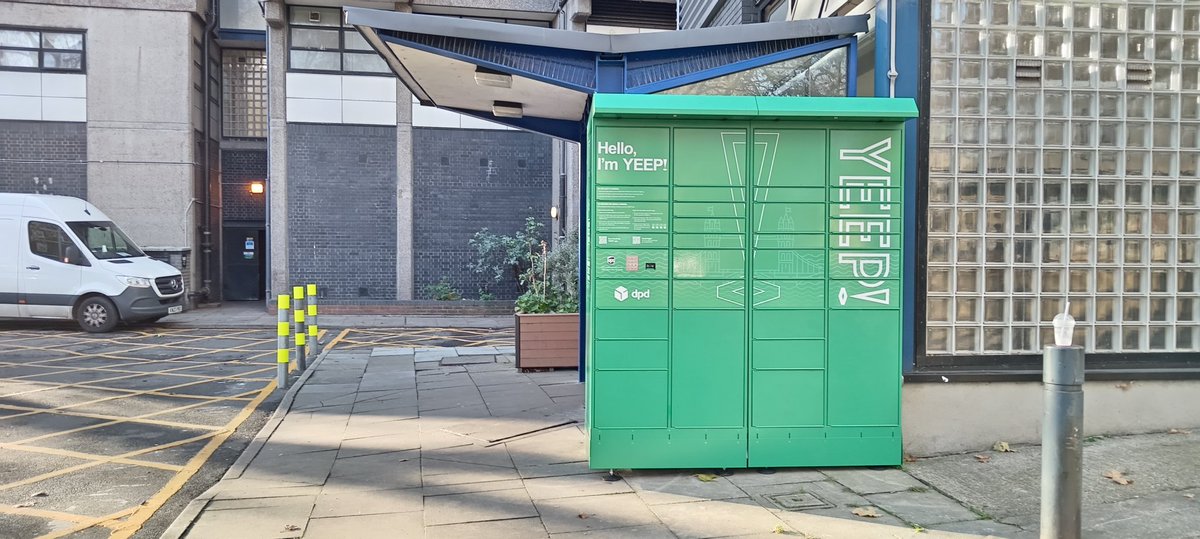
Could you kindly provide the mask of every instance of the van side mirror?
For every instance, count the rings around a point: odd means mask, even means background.
[[[71,244],[66,247],[63,262],[69,264],[80,266],[90,266],[90,264],[75,245]]]

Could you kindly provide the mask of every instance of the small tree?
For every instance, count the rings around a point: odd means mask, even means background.
[[[545,225],[533,217],[526,217],[524,228],[511,235],[500,235],[492,232],[487,228],[483,228],[468,241],[469,245],[477,251],[477,257],[470,267],[474,272],[483,276],[485,280],[480,292],[480,296],[491,295],[490,287],[502,283],[507,276],[520,280],[522,274],[530,267],[531,257],[541,244]]]

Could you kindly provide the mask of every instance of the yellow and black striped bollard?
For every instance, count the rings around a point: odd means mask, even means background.
[[[305,317],[305,304],[304,287],[300,286],[294,286],[293,291],[295,334],[295,339],[297,367],[299,372],[303,372],[306,368],[306,340]]]
[[[315,357],[320,352],[318,336],[317,292],[316,284],[308,284],[306,287],[306,302],[307,312],[306,321],[308,337],[308,346],[310,354]]]
[[[286,389],[289,363],[289,344],[290,326],[289,319],[290,299],[289,295],[279,295],[277,306],[277,348],[276,352],[277,362],[277,384],[279,389]]]

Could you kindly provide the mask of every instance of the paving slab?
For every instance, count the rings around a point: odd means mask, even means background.
[[[928,487],[900,469],[845,468],[843,469],[829,469],[824,471],[826,475],[841,484],[860,494],[873,494],[905,491],[909,489],[924,489]]]
[[[548,533],[562,533],[617,528],[625,528],[633,526],[656,524],[659,519],[647,507],[635,493],[621,493],[616,494],[533,500]]]
[[[371,357],[401,356],[406,355],[411,355],[415,354],[415,349],[410,347],[374,347],[371,352]]]
[[[438,486],[519,479],[519,475],[514,468],[510,468],[431,459],[422,459],[423,484],[427,486]]]
[[[426,526],[512,519],[539,516],[525,488],[493,491],[431,496],[425,498],[424,522]]]
[[[553,534],[549,537],[556,539],[579,539],[583,538],[598,539],[626,539],[630,538],[647,539],[673,539],[677,538],[667,527],[661,524],[648,525],[618,528],[612,528]]]
[[[419,537],[423,532],[422,516],[420,512],[409,512],[323,518],[314,518],[308,522],[308,526],[303,538],[308,539],[343,539],[351,537]]]
[[[1019,535],[1025,531],[1018,527],[988,519],[980,519],[961,522],[945,523],[932,526],[932,529],[943,531],[986,536],[1007,537],[1014,537]]]
[[[809,482],[824,481],[828,479],[826,475],[817,470],[809,469],[780,469],[772,470],[768,473],[762,473],[753,469],[737,470],[726,478],[732,483],[740,487],[748,487]]]
[[[595,473],[584,475],[568,475],[526,479],[524,483],[532,498],[538,500],[579,496],[590,496],[608,494],[632,493],[633,489],[623,481],[605,481],[604,474]]]
[[[316,496],[296,496],[298,497],[272,498],[270,503],[257,503],[245,506],[230,506],[223,508],[215,501],[204,511],[204,517],[196,522],[183,537],[198,539],[208,539],[218,537],[252,537],[268,539],[290,539],[302,537]],[[288,529],[294,525],[295,530]]]
[[[394,489],[363,491],[347,491],[322,493],[316,497],[311,517],[318,518],[421,511],[423,507],[423,493],[419,487],[409,489]]]
[[[722,537],[752,534],[771,534],[777,526],[790,531],[790,526],[749,498],[735,498],[724,500],[711,500],[655,505],[650,508],[673,533],[680,538],[699,538]]]
[[[535,517],[515,519],[435,526],[425,527],[425,539],[456,539],[482,537],[490,539],[530,539],[547,537],[547,533],[540,519]]]
[[[337,450],[327,450],[305,453],[286,455],[272,455],[270,449],[272,444],[268,443],[254,460],[254,465],[248,468],[241,476],[247,479],[278,480],[285,480],[290,482],[317,485],[323,484],[328,476],[336,458]]]
[[[648,505],[739,498],[747,496],[746,492],[736,486],[726,478],[718,477],[711,481],[701,481],[695,477],[695,472],[665,471],[650,470],[624,472],[624,479]]]
[[[970,520],[980,516],[965,508],[949,497],[934,491],[924,492],[904,492],[877,494],[865,496],[874,504],[908,522],[927,527],[943,523]]]

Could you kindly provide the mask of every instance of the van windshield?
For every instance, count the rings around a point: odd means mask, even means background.
[[[87,249],[98,259],[107,259],[128,258],[146,256],[112,221],[94,221],[92,222],[71,222],[67,224],[79,239],[83,241]]]

